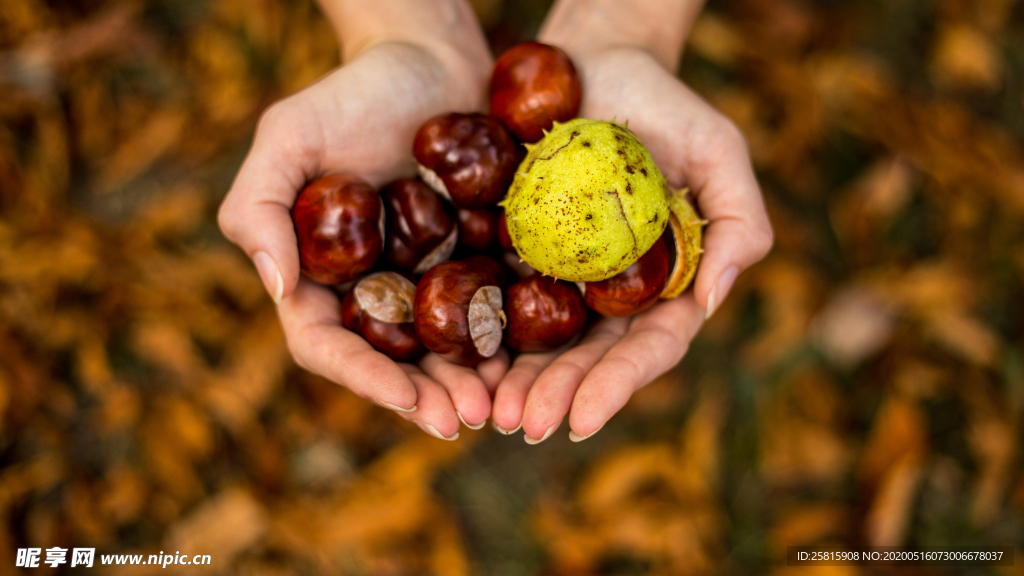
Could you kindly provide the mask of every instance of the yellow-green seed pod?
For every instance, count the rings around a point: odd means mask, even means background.
[[[670,192],[661,173],[642,144],[628,128],[611,122],[583,119],[577,119],[555,126],[541,141],[532,146],[520,167],[504,203],[509,233],[515,248],[525,262],[542,273],[569,281],[600,281],[623,271],[637,260],[659,239],[669,220],[668,196]]]

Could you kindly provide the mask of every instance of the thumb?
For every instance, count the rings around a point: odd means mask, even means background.
[[[244,250],[252,260],[267,291],[277,305],[295,290],[300,274],[300,266],[296,235],[290,212],[298,193],[315,170],[316,160],[319,156],[316,144],[303,140],[295,122],[281,103],[270,108],[261,119],[252,148],[219,210],[218,223],[225,236]]]

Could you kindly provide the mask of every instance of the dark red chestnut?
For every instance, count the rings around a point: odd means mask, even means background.
[[[503,288],[508,286],[510,277],[509,271],[496,260],[486,255],[477,254],[464,260],[468,264],[477,267],[490,274],[498,286]]]
[[[535,142],[543,138],[543,131],[551,129],[555,121],[564,122],[576,117],[581,103],[581,88],[575,67],[569,57],[561,50],[552,46],[535,42],[524,42],[513,47],[502,54],[495,63],[490,83],[490,113],[502,121],[523,142]]]
[[[492,117],[477,113],[467,114],[451,113],[431,118],[419,129],[414,138],[413,151],[421,177],[429,185],[459,207],[474,209],[494,205],[505,196],[520,160],[520,153],[514,140],[502,124]]]
[[[324,284],[337,284],[352,280],[372,267],[383,250],[384,211],[380,196],[374,188],[358,177],[348,174],[336,174],[322,177],[307,185],[299,194],[291,211],[297,238],[302,272],[314,281]]]
[[[421,357],[426,351],[415,334],[413,310],[416,286],[402,275],[392,272],[380,272],[366,277],[358,282],[352,290],[347,293],[341,304],[342,323],[344,327],[360,335],[376,349],[398,362],[412,362]]]
[[[457,214],[459,233],[459,242],[469,248],[476,250],[484,250],[497,243],[499,217],[503,218],[502,213],[493,209],[481,209],[477,210],[459,209]]]
[[[521,352],[543,352],[556,349],[571,340],[583,327],[587,318],[587,310],[577,287],[573,284],[539,274],[535,274],[512,285],[506,292],[505,307],[508,321],[504,341],[512,348]]]
[[[498,221],[498,236],[499,242],[502,248],[507,251],[514,251],[514,247],[507,226],[507,218],[504,210],[502,210]]]
[[[506,320],[502,308],[501,290],[491,273],[484,268],[466,261],[448,261],[434,266],[423,276],[417,286],[415,301],[415,327],[417,335],[426,348],[453,362],[467,366],[474,366],[495,354],[499,349]]]
[[[589,307],[597,312],[606,316],[628,316],[641,312],[657,301],[667,281],[670,267],[668,250],[663,239],[659,239],[639,260],[622,272],[610,278],[597,282],[588,282],[584,284],[584,300]]]
[[[446,211],[443,200],[428,186],[416,179],[399,179],[382,188],[381,195],[386,207],[386,227],[385,256],[399,268],[411,270],[416,274],[421,274],[437,263],[448,259],[454,249],[458,234],[452,220]]]

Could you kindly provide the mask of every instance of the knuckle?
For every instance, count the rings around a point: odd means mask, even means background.
[[[734,151],[739,150],[746,154],[749,150],[748,142],[744,133],[737,124],[727,117],[722,116],[722,125],[721,132],[724,144],[730,149]]]
[[[757,248],[758,260],[763,259],[771,250],[774,245],[775,239],[775,235],[772,227],[770,223],[766,218],[763,226],[759,227],[754,240],[755,245]]]
[[[218,225],[225,237],[234,242],[237,235],[237,219],[235,215],[236,210],[230,192],[218,208],[217,221]]]
[[[287,122],[287,118],[290,114],[288,100],[280,100],[267,107],[261,115],[258,121],[256,132],[257,136],[270,132],[274,132],[276,128]]]
[[[304,370],[311,371],[310,365],[304,352],[303,347],[295,342],[295,339],[291,338],[287,338],[288,348],[290,354],[297,365]]]
[[[304,335],[305,330],[301,329],[297,330],[288,322],[282,317],[282,326],[285,336],[287,348],[290,354],[297,365],[307,371],[311,371],[310,364],[308,360],[306,339]]]
[[[300,162],[308,162],[316,159],[319,153],[318,147],[314,142],[316,138],[310,139],[308,135],[315,132],[308,123],[308,115],[303,111],[303,107],[289,99],[284,99],[271,104],[263,113],[258,121],[255,138],[257,141],[273,147],[281,156]],[[300,137],[299,134],[305,134],[307,137]]]

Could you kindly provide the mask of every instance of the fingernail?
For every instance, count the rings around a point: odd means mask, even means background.
[[[560,422],[554,425],[548,429],[544,435],[539,439],[532,438],[528,435],[524,435],[524,439],[527,444],[534,445],[542,442],[552,435],[552,434],[557,428]]]
[[[373,400],[380,405],[386,408],[400,412],[406,413],[415,411],[418,408],[415,404],[412,408],[402,408],[398,406],[385,402],[377,400]]]
[[[466,422],[457,410],[457,414],[460,420],[464,425],[473,430],[478,430],[482,428],[486,423],[486,419],[482,422],[475,426],[470,425]]]
[[[253,261],[257,269],[258,273],[268,292],[271,296],[275,304],[280,304],[283,293],[283,278],[277,265],[271,256],[265,252],[259,251],[253,257]]]
[[[580,436],[574,433],[571,429],[569,433],[569,437],[572,442],[579,442],[585,440],[589,438],[595,434],[602,429],[604,424],[586,436]]]
[[[509,430],[503,428],[496,423],[497,422],[492,421],[492,427],[497,431],[505,435],[509,435],[516,432],[521,428],[522,424],[521,422],[515,429]]]
[[[445,437],[439,433],[439,431],[431,425],[421,422],[417,420],[413,420],[413,423],[419,427],[425,432],[439,439],[448,441],[452,441],[456,440],[459,436],[458,432],[449,437]]]
[[[723,271],[716,283],[713,287],[709,294],[705,320],[709,319],[725,299],[738,275],[738,269],[735,265],[731,265]]]

